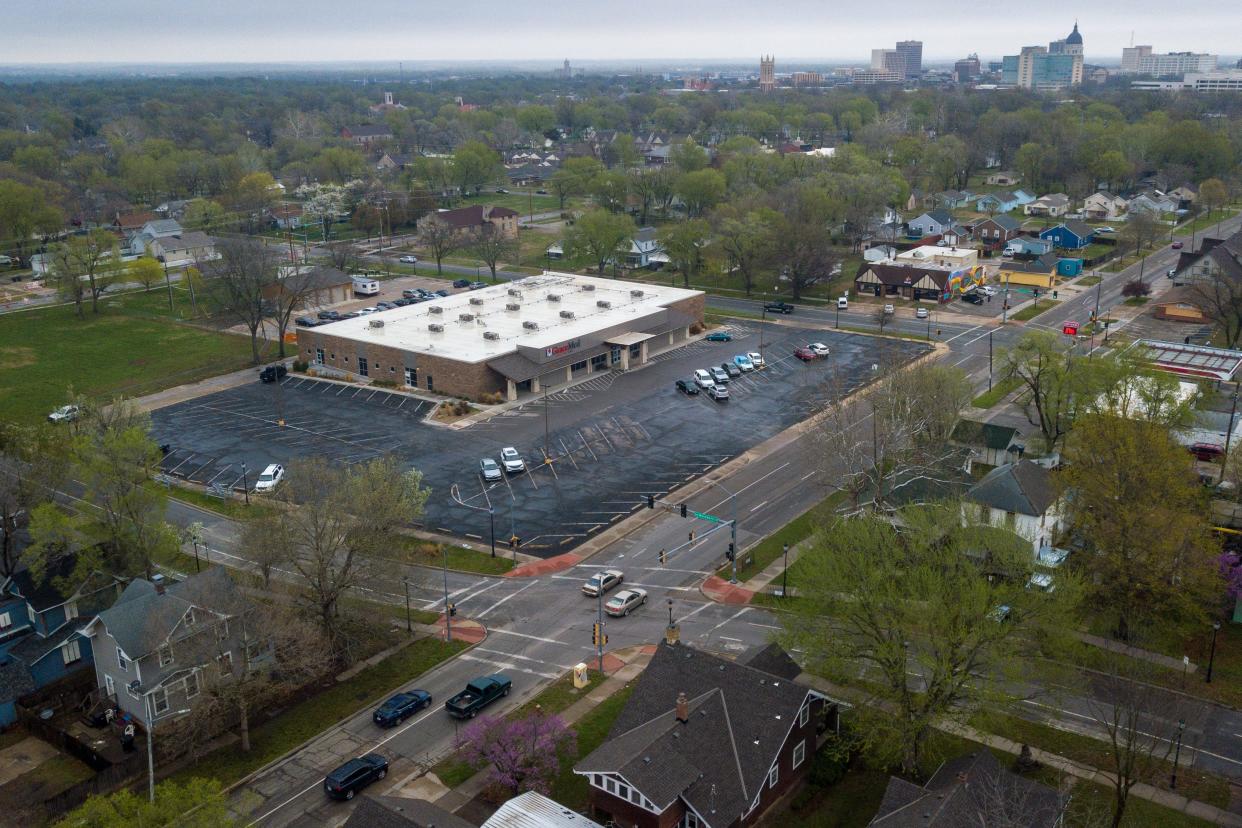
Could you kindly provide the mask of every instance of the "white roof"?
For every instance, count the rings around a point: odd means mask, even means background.
[[[518,351],[519,347],[542,351],[602,333],[640,332],[661,322],[662,310],[674,302],[701,295],[702,291],[547,271],[540,275],[328,324],[314,329],[339,337],[476,364]],[[432,324],[443,327],[439,332],[430,330]]]
[[[924,245],[896,255],[896,260],[919,260],[940,257],[968,258],[977,257],[978,251],[971,248],[944,247],[933,245]]]
[[[487,820],[483,824],[480,828],[602,828],[599,824],[534,791],[528,791],[508,801]]]

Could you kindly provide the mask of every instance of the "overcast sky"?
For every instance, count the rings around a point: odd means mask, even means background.
[[[778,71],[795,68],[796,61],[841,61],[867,58],[871,48],[888,47],[897,39],[922,39],[927,59],[957,58],[973,51],[990,58],[1067,35],[1077,18],[1089,60],[1116,61],[1130,40],[1164,51],[1207,51],[1228,54],[1241,50],[1242,4],[1239,0],[1194,0],[1188,5],[1154,0],[1096,3],[1049,0],[1033,5],[1006,3],[949,4],[890,0],[846,4],[812,0],[505,0],[365,0],[353,3],[336,0],[229,0],[4,0],[0,6],[4,35],[0,63],[354,61],[609,59],[635,63],[676,58],[729,59],[775,53]]]

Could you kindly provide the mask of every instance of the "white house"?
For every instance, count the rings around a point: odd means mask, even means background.
[[[1023,206],[1024,214],[1028,216],[1062,217],[1069,211],[1070,199],[1065,193],[1053,193],[1041,197]]]
[[[170,266],[179,266],[219,258],[215,248],[213,239],[200,231],[189,231],[181,234],[156,238],[148,244],[151,255]]]
[[[1062,528],[1065,518],[1061,500],[1054,487],[1049,470],[1028,459],[996,467],[967,491],[963,508],[966,520],[1010,530],[1031,543],[1033,555],[1038,556],[1041,549],[1051,546]]]
[[[1107,191],[1099,191],[1084,199],[1083,214],[1085,218],[1108,221],[1114,221],[1120,219],[1128,209],[1129,204],[1128,200]]]

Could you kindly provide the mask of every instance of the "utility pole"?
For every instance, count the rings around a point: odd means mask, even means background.
[[[1232,432],[1234,425],[1237,407],[1239,392],[1238,386],[1235,382],[1235,387],[1232,396],[1231,410],[1228,428],[1226,434],[1226,439],[1222,459],[1220,475],[1218,479],[1218,484],[1223,481],[1228,459],[1231,441]]]
[[[989,367],[988,390],[992,391],[993,375],[993,331],[990,330],[988,335],[989,351]]]
[[[604,632],[603,609],[603,590],[601,581],[600,587],[597,591],[597,626],[598,632],[596,637],[598,661],[598,668],[602,677],[604,673],[604,665],[603,652],[605,637]]]
[[[448,570],[447,565],[447,545],[442,544],[443,564],[442,570],[443,574],[444,595],[446,630],[446,642],[452,642],[451,625],[451,620],[452,610],[449,603],[448,583],[447,574]]]

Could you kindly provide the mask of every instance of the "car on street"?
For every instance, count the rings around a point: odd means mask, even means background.
[[[284,471],[283,466],[276,464],[269,464],[259,476],[254,485],[254,490],[256,493],[273,491],[283,479],[284,475]]]
[[[314,327],[319,324],[317,319],[305,316],[300,316],[294,319],[295,325],[303,327]]]
[[[728,386],[721,384],[716,384],[707,389],[707,395],[716,401],[728,400],[729,396]]]
[[[493,458],[488,457],[480,459],[480,473],[485,481],[493,481],[502,479],[502,472],[500,466]]]
[[[742,374],[742,370],[735,362],[725,362],[720,366],[722,370],[724,370],[729,378],[739,378]]]
[[[10,266],[14,264],[14,259],[9,256],[5,255],[0,255],[0,266]]]
[[[990,286],[986,285],[979,285],[977,290],[987,296],[993,296],[997,293],[996,289]]]
[[[747,355],[755,369],[766,367],[766,361],[760,352],[748,352]]]
[[[731,334],[725,331],[715,331],[708,334],[705,338],[706,341],[717,342],[730,342],[733,338]]]
[[[394,309],[395,305],[388,301],[382,301],[377,303],[376,308],[380,310],[385,310]]]
[[[506,472],[513,473],[519,473],[525,471],[525,467],[524,462],[516,448],[512,447],[506,447],[502,449],[500,454],[501,462]]]
[[[510,190],[503,188],[497,188],[495,192],[499,194],[508,194]]]
[[[534,193],[541,195],[548,195],[548,191],[545,189],[537,189]]]
[[[609,591],[622,583],[624,579],[624,573],[617,569],[605,569],[589,577],[581,587],[582,592],[589,597],[596,597]]]
[[[404,255],[399,258],[399,263],[415,264],[418,260],[416,256],[412,255]]]
[[[360,313],[355,311],[351,311],[339,315],[339,320],[345,320],[357,318],[364,315]]]
[[[272,383],[284,378],[288,373],[288,368],[283,364],[277,363],[264,367],[259,373],[260,380],[264,383]]]
[[[930,316],[927,308],[920,307],[916,309],[916,318],[921,319],[926,319]]]
[[[675,383],[676,389],[688,395],[698,395],[700,391],[698,384],[694,379],[678,379]]]
[[[726,385],[730,382],[730,377],[728,373],[725,369],[718,367],[710,367],[708,371],[715,384]]]
[[[1201,442],[1196,442],[1188,447],[1189,452],[1197,459],[1201,461],[1210,462],[1218,459],[1223,455],[1224,451],[1223,447],[1216,444]]]
[[[644,589],[630,588],[618,592],[610,598],[604,607],[604,612],[613,617],[627,617],[630,611],[646,603],[647,593]]]
[[[363,316],[373,314],[379,311],[379,307],[366,307],[353,312],[357,316]]]
[[[459,289],[464,288],[468,288],[471,284],[470,280],[466,279],[457,279],[452,282],[452,286]]]
[[[768,302],[763,305],[763,309],[768,312],[783,314],[788,315],[794,313],[794,306],[781,301],[776,301],[772,302]]]
[[[895,315],[895,309],[894,305],[890,303],[886,303],[883,307],[883,313],[886,315]]]
[[[1171,244],[1171,248],[1175,250],[1179,250],[1183,249],[1183,243],[1179,241],[1176,241]]]
[[[1101,226],[1096,228],[1096,232],[1100,232],[1111,233],[1116,232],[1114,227],[1108,226]]]
[[[816,357],[825,357],[830,354],[830,350],[828,346],[821,342],[812,342],[807,345],[807,348],[813,352]]]
[[[800,360],[807,362],[815,360],[818,356],[808,347],[800,347],[794,350],[793,355]]]
[[[755,370],[755,365],[749,355],[743,354],[734,357],[733,364],[738,368],[740,372],[750,372]]]
[[[433,292],[433,295],[439,297],[448,297],[450,294],[448,290],[444,289],[440,289]]]
[[[430,706],[433,696],[425,690],[416,689],[411,691],[399,693],[390,698],[373,712],[373,722],[381,727],[393,727],[415,713]]]
[[[715,384],[713,377],[706,369],[695,369],[694,376],[695,381],[702,389],[706,390]]]
[[[476,290],[481,289],[487,287],[486,282],[476,281],[469,284],[469,290]]]
[[[983,297],[974,292],[970,292],[961,294],[961,301],[976,305],[982,305],[985,301]]]
[[[498,699],[508,695],[512,686],[511,680],[503,674],[493,674],[473,679],[468,682],[464,690],[456,694],[445,703],[445,708],[450,715],[456,718],[474,718],[480,710]]]
[[[396,307],[404,307],[415,303],[415,300],[403,297],[391,300],[391,304]]]
[[[424,295],[424,291],[420,289],[404,289],[402,293],[403,298],[412,299],[417,299]]]
[[[318,319],[322,321],[336,321],[342,318],[340,312],[333,310],[324,310],[317,313]]]
[[[849,304],[847,297],[842,296],[837,299],[837,310],[848,309]]]
[[[324,788],[327,795],[332,799],[352,800],[357,793],[372,783],[386,777],[389,764],[386,758],[375,752],[348,761],[331,772],[325,777]]]
[[[48,415],[48,420],[53,423],[67,422],[71,422],[77,419],[80,413],[79,406],[70,404],[61,407],[55,410]]]

